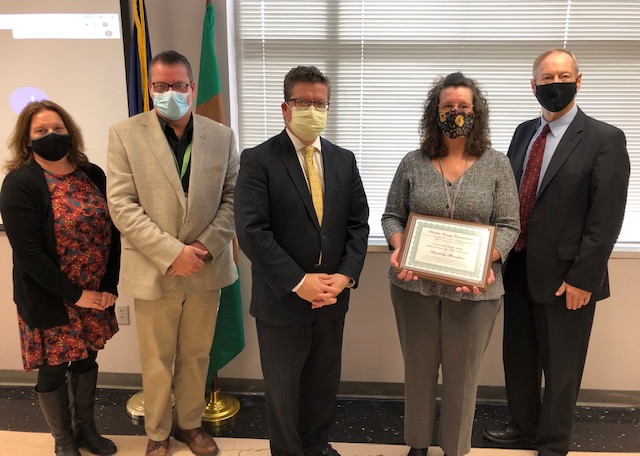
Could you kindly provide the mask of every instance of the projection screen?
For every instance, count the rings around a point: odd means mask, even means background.
[[[89,159],[105,169],[108,127],[128,116],[123,35],[119,0],[59,0],[53,1],[21,0],[13,2],[3,1],[0,5],[0,48],[1,52],[0,103],[0,161],[3,167],[8,156],[7,141],[15,125],[18,114],[28,101],[46,98],[59,104],[67,110],[81,127]],[[3,169],[0,173],[0,185],[6,174]]]

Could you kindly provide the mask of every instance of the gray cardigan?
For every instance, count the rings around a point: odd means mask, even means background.
[[[508,158],[502,154],[490,148],[467,169],[456,200],[454,219],[493,225],[497,227],[495,246],[501,257],[501,261],[493,264],[492,268],[496,279],[494,284],[490,285],[484,293],[477,294],[456,292],[455,287],[441,284],[425,279],[409,282],[399,279],[395,270],[391,268],[388,274],[391,282],[404,289],[417,292],[427,296],[434,295],[458,301],[464,299],[477,301],[497,299],[504,294],[501,266],[518,237],[520,228],[519,217],[519,200],[515,179]],[[410,212],[442,217],[449,217],[443,177],[436,169],[430,159],[419,150],[407,154],[399,165],[389,191],[386,208],[382,218],[382,225],[387,241],[394,233],[403,232]],[[447,182],[452,199],[460,182],[460,178],[454,183]]]

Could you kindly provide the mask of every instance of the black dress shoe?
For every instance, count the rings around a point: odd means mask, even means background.
[[[340,456],[340,455],[332,446],[328,444],[323,450],[321,454],[323,455],[321,456]]]
[[[483,436],[490,441],[501,444],[511,444],[526,441],[526,437],[517,425],[512,421],[507,424],[502,426],[486,427],[483,430]]]
[[[319,445],[315,447],[302,449],[304,456],[341,456],[330,444],[327,444],[323,446]]]
[[[411,447],[411,448],[407,456],[427,456],[428,448],[417,448]]]

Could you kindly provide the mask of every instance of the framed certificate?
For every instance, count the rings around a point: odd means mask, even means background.
[[[445,284],[471,287],[475,286],[482,290],[486,289],[495,237],[496,227],[494,226],[418,214],[412,212],[409,216],[398,260],[399,266],[398,271],[404,269],[412,271],[417,276]]]

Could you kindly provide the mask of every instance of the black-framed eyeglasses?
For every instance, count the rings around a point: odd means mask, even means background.
[[[301,109],[308,109],[312,104],[317,111],[326,111],[329,109],[330,103],[321,101],[313,101],[301,98],[292,98],[287,101],[293,102],[295,107]]]
[[[170,84],[163,82],[152,82],[152,84],[154,91],[159,93],[163,93],[169,90],[171,87],[175,92],[186,93],[191,85],[191,82],[187,83],[181,82]]]

